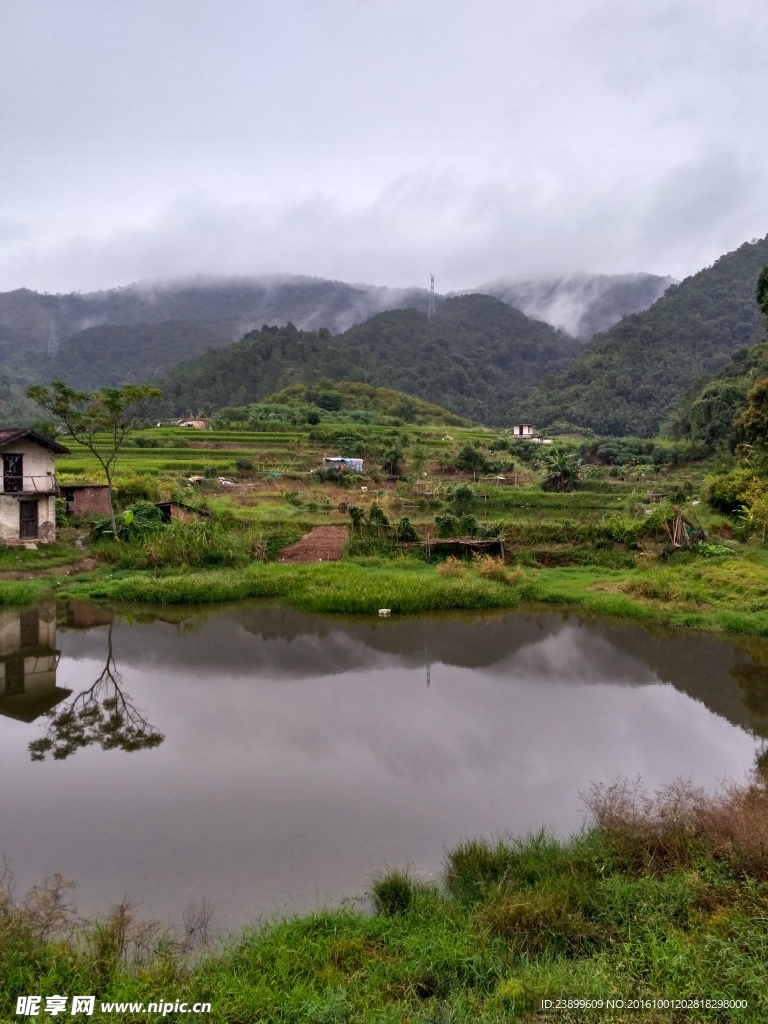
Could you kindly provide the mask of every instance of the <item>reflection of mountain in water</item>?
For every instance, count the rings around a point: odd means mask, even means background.
[[[68,696],[72,691],[56,687],[56,672],[60,653],[56,646],[56,605],[51,602],[21,612],[14,610],[3,610],[0,615],[0,715],[30,723],[53,708]]]
[[[687,632],[651,631],[634,624],[618,624],[569,613],[468,613],[388,620],[348,620],[304,614],[288,608],[244,605],[193,617],[181,625],[166,621],[147,622],[147,609],[141,625],[115,625],[115,648],[119,663],[136,667],[174,668],[196,676],[213,673],[273,680],[320,677],[362,669],[424,668],[442,663],[541,684],[636,685],[669,683],[736,725],[761,735],[768,734],[768,645],[761,641],[733,641]],[[95,657],[101,631],[74,634],[68,631],[61,644],[70,657]]]

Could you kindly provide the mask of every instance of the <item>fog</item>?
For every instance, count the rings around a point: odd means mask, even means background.
[[[122,6],[90,0],[0,0],[0,289],[91,290],[142,280],[209,274],[304,274],[397,287],[424,286],[434,272],[439,291],[470,289],[483,281],[557,278],[582,272],[619,274],[643,271],[681,278],[768,229],[764,182],[768,151],[761,101],[768,83],[768,8],[759,0],[649,0],[641,5],[617,5],[598,0],[546,0],[531,6],[496,0],[365,0],[289,1],[138,0]]]

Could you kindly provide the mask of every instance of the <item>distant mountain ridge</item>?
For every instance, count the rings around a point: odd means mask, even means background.
[[[254,331],[235,344],[176,366],[160,379],[169,412],[182,413],[192,407],[251,404],[294,384],[310,385],[323,376],[336,381],[355,381],[400,390],[474,421],[498,423],[515,415],[516,405],[548,375],[564,369],[577,355],[582,345],[577,340],[487,295],[468,295],[443,300],[432,319],[417,309],[394,310],[378,314],[340,334],[300,331],[291,325]]]
[[[392,289],[305,277],[275,276],[258,278],[197,278],[187,281],[136,284],[117,289],[86,294],[48,295],[25,289],[0,294],[0,372],[19,382],[63,376],[71,383],[86,388],[118,384],[126,380],[138,380],[208,350],[226,346],[261,324],[284,324],[290,321],[304,330],[325,327],[336,333],[382,310],[411,305],[427,308],[427,292],[423,289]],[[51,325],[56,329],[60,351],[54,368],[45,361]]]
[[[186,280],[141,283],[94,293],[42,294],[24,288],[0,294],[0,375],[19,385],[63,376],[70,383],[86,389],[143,379],[210,350],[225,347],[255,328],[292,323],[300,329],[313,331],[324,327],[336,335],[388,309],[428,309],[428,291],[422,288],[399,289],[288,275],[277,275],[254,278],[199,277]],[[477,289],[518,307],[528,315],[558,326],[566,321],[575,323],[584,338],[585,325],[611,322],[653,300],[662,278],[642,274],[613,277],[586,275],[551,282],[503,283]],[[52,325],[58,340],[58,359],[53,366],[47,362],[48,339]],[[439,307],[445,297],[438,294],[435,301]]]

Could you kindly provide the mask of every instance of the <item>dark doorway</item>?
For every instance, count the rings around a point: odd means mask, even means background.
[[[23,490],[23,455],[5,454],[3,457],[3,486],[5,492],[19,492]]]
[[[20,643],[22,648],[39,646],[40,620],[39,608],[33,608],[22,613],[20,617]]]
[[[4,696],[16,696],[25,693],[25,669],[24,658],[16,656],[9,658],[5,661],[5,681]]]
[[[39,526],[38,517],[38,501],[22,501],[19,503],[20,513],[20,539],[25,540],[32,540],[37,539]]]

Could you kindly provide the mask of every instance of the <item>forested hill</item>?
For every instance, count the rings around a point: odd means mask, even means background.
[[[142,283],[93,293],[43,294],[25,288],[0,294],[0,376],[19,386],[60,377],[85,390],[145,378],[212,349],[224,348],[262,324],[281,325],[291,322],[301,330],[314,331],[324,327],[337,334],[385,310],[413,308],[427,312],[428,294],[424,288],[390,288],[298,276],[273,276],[247,278],[201,277],[188,280]],[[579,336],[586,340],[596,326],[608,326],[628,312],[647,307],[656,298],[665,279],[643,274],[616,276],[582,275],[565,279],[511,284],[500,282],[477,291],[494,295],[535,318],[560,326],[577,325]],[[47,362],[49,331],[54,326],[60,347],[56,364]],[[435,297],[439,308],[444,300],[439,294]]]
[[[93,293],[41,294],[26,288],[0,294],[0,374],[20,383],[60,376],[77,387],[90,388],[144,379],[146,375],[207,351],[230,344],[258,325],[291,322],[305,329],[327,328],[339,332],[379,311],[413,305],[426,310],[428,299],[426,289],[393,289],[288,275],[257,278],[208,278],[134,285]],[[53,324],[58,336],[59,355],[54,367],[46,361],[49,332]]]
[[[734,420],[747,408],[747,393],[757,380],[768,377],[768,341],[763,341],[748,349],[739,350],[728,365],[719,373],[694,386],[684,397],[665,425],[665,432],[677,439],[687,439],[703,445],[711,452],[719,448],[734,448],[743,438],[734,426]]]
[[[245,405],[294,384],[309,384],[324,376],[336,381],[358,381],[399,390],[444,407],[461,416],[487,423],[504,423],[516,417],[519,400],[549,374],[560,372],[575,358],[581,347],[578,341],[544,323],[532,319],[490,296],[472,295],[445,299],[432,321],[415,308],[381,313],[341,334],[301,331],[289,324],[286,328],[268,327],[249,333],[238,343],[177,366],[159,381],[165,392],[168,411],[181,412],[206,406]]]
[[[585,426],[601,434],[653,436],[698,378],[718,371],[727,365],[736,350],[756,344],[763,336],[763,316],[755,300],[755,284],[762,266],[768,262],[768,237],[724,255],[711,266],[671,287],[666,294],[647,310],[627,317],[607,332],[595,337],[566,371],[537,389],[525,404],[525,413],[542,427],[560,421]]]

